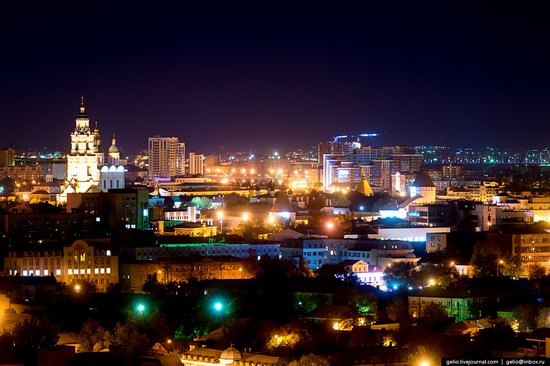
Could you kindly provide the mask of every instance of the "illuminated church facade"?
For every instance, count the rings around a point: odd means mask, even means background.
[[[67,182],[64,192],[65,198],[67,193],[80,193],[105,191],[115,188],[124,188],[124,168],[119,165],[120,161],[120,152],[116,144],[116,140],[114,135],[106,157],[104,153],[98,128],[96,123],[94,130],[90,127],[90,120],[84,104],[84,99],[82,96],[80,108],[75,120],[75,130],[70,134],[71,146],[71,150],[67,157]]]

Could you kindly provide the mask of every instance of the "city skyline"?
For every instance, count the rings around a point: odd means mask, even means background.
[[[0,146],[63,148],[82,94],[85,98],[93,121],[98,121],[105,137],[115,131],[125,152],[144,149],[150,135],[179,136],[193,151],[246,150],[267,147],[285,150],[315,145],[336,135],[369,132],[381,133],[378,145],[429,145],[546,148],[550,111],[545,101],[550,92],[550,74],[544,66],[550,54],[543,43],[550,31],[537,7],[517,9],[502,3],[497,10],[488,5],[462,5],[458,7],[443,4],[343,5],[333,8],[325,5],[262,9],[243,5],[230,7],[174,6],[169,13],[141,3],[132,6],[114,5],[107,11],[99,4],[78,4],[62,7],[41,4],[24,11],[15,5],[1,27],[7,56],[0,60],[4,87],[0,93],[0,122],[11,127],[2,131]]]

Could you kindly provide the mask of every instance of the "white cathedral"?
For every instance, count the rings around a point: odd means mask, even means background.
[[[110,189],[119,189],[124,188],[124,167],[120,165],[120,152],[116,144],[115,136],[113,133],[112,142],[106,157],[104,153],[98,129],[97,122],[93,131],[90,127],[90,121],[84,103],[84,97],[82,97],[80,108],[75,120],[76,124],[75,129],[70,135],[71,141],[71,152],[67,156],[67,180],[63,194],[66,198],[66,193],[79,193],[106,192]]]

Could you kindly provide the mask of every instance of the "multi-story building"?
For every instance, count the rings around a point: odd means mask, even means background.
[[[26,165],[24,166],[12,166],[0,167],[0,179],[5,179],[3,178],[9,177],[13,179],[17,182],[28,182],[30,183],[34,181],[35,183],[44,179],[44,172],[41,165]]]
[[[460,321],[474,317],[479,317],[481,313],[477,309],[489,300],[487,296],[474,296],[470,293],[466,291],[456,291],[439,289],[437,290],[408,296],[408,306],[409,314],[414,318],[422,317],[427,315],[425,312],[429,305],[433,303],[438,304],[446,311],[449,317],[454,317],[456,321]]]
[[[391,189],[391,165],[392,161],[388,159],[376,159],[372,161],[371,178],[370,184],[374,191],[383,192],[389,192]]]
[[[32,250],[28,249],[11,251],[4,261],[4,272],[11,276],[54,276],[58,281],[74,285],[83,280],[93,282],[99,291],[106,291],[109,284],[119,283],[118,256],[110,246],[108,241],[102,240],[76,240],[69,246],[53,245],[46,248],[42,246]]]
[[[179,141],[178,137],[164,137],[157,136],[148,138],[149,173],[150,179],[169,178],[185,174],[185,144]]]
[[[7,167],[11,167],[15,165],[15,150],[12,148],[2,148],[4,149],[0,149],[0,168]]]
[[[230,256],[212,256],[208,257],[192,256],[182,256],[180,257],[166,257],[151,261],[145,261],[120,264],[121,282],[126,290],[140,292],[147,277],[153,274],[157,274],[157,278],[161,283],[176,282],[186,282],[191,279],[195,279],[200,281],[205,280],[220,279],[224,280],[233,279],[247,279],[253,276],[243,260]]]
[[[299,239],[288,239],[283,241],[281,245],[281,253],[283,258],[290,260],[297,266],[302,263],[314,270],[319,268],[326,264],[338,264],[348,260],[362,260],[369,264],[372,268],[384,268],[395,263],[404,261],[416,264],[419,259],[414,255],[412,246],[408,243],[396,241],[364,240],[336,239],[304,238]]]
[[[160,246],[150,247],[139,247],[131,249],[131,257],[136,260],[155,260],[162,257],[193,255],[206,256],[231,256],[239,258],[258,258],[266,255],[270,257],[278,258],[281,254],[280,243],[273,243],[251,244],[246,243],[240,244],[234,244],[210,242],[207,243],[201,242],[199,243],[171,244],[160,244]]]
[[[189,174],[192,175],[204,175],[205,172],[204,167],[204,159],[205,161],[204,155],[200,154],[193,153],[189,153]]]
[[[142,188],[138,189],[116,189],[110,190],[106,193],[102,192],[94,193],[71,193],[67,195],[67,203],[66,208],[67,212],[91,213],[96,214],[99,219],[110,224],[113,229],[145,229],[148,225],[149,221],[148,202],[149,197],[147,188]]]
[[[463,176],[463,167],[464,166],[448,164],[450,165],[446,165],[442,166],[442,178],[445,179],[450,179]]]
[[[318,154],[318,162],[320,166],[323,162],[323,156],[326,154],[350,154],[356,149],[361,147],[361,144],[359,142],[349,141],[339,141],[335,140],[335,141],[322,142],[318,144],[317,152]]]
[[[391,157],[392,161],[391,166],[392,175],[398,172],[402,174],[415,174],[419,172],[422,166],[423,162],[423,155],[419,154],[414,154],[410,153],[406,154],[398,153],[400,154],[392,154]]]

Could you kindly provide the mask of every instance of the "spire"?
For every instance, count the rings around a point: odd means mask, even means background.
[[[81,96],[81,101],[79,111],[78,115],[77,113],[77,118],[88,118],[88,117],[85,106],[84,101],[84,96]]]
[[[115,146],[116,146],[116,140],[115,133],[113,133],[112,136],[112,145]]]

